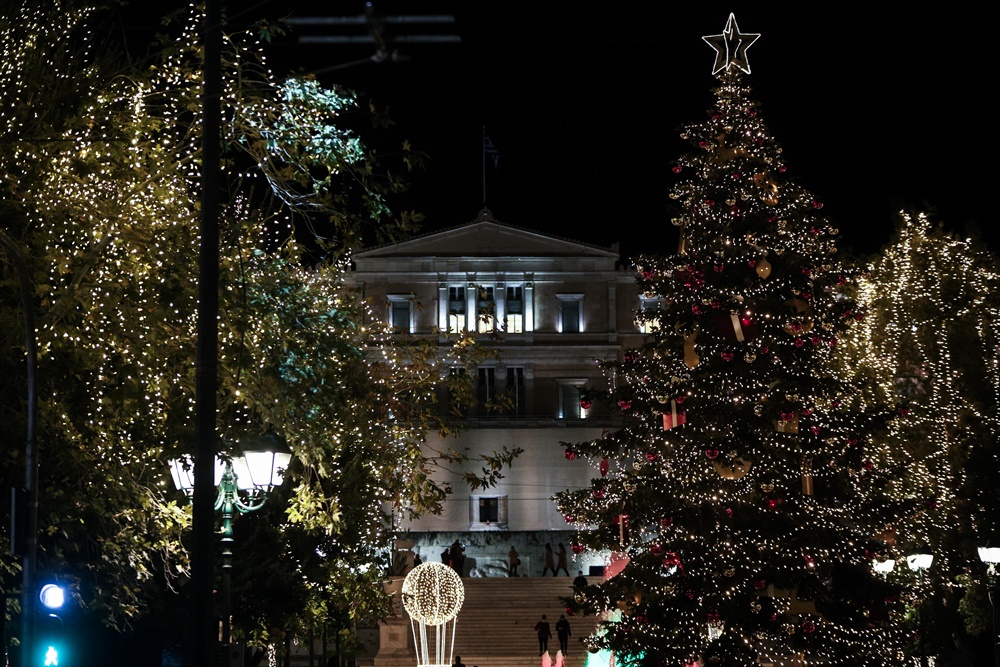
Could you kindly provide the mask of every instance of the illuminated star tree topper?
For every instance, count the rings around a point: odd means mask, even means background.
[[[722,34],[706,36],[701,38],[717,52],[712,72],[713,76],[723,70],[728,71],[733,65],[749,75],[750,70],[746,53],[750,46],[754,44],[761,34],[741,33],[736,22],[734,14],[731,13]]]

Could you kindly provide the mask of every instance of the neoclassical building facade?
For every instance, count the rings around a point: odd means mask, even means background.
[[[640,345],[644,336],[634,321],[641,299],[633,270],[622,266],[618,252],[501,223],[484,209],[473,222],[398,243],[365,250],[354,255],[352,277],[376,316],[395,331],[445,343],[444,331],[465,330],[496,334],[479,339],[497,347],[497,358],[475,369],[475,382],[480,400],[506,394],[509,406],[499,413],[475,412],[464,418],[464,429],[454,442],[442,442],[437,434],[428,434],[428,446],[488,453],[507,447],[524,450],[496,486],[473,492],[459,480],[463,469],[441,470],[441,480],[454,488],[442,512],[398,525],[423,560],[437,559],[442,549],[457,539],[466,547],[467,576],[503,575],[507,550],[513,545],[522,555],[522,574],[541,574],[544,544],[568,543],[572,535],[551,498],[562,489],[585,487],[597,472],[584,460],[566,460],[562,444],[593,439],[615,425],[613,416],[581,400],[581,390],[606,386],[610,380],[599,367],[599,361],[620,359],[624,350]],[[570,568],[583,570],[602,565],[599,554],[586,562],[572,562]]]

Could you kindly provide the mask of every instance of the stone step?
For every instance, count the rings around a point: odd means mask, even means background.
[[[544,577],[486,578],[462,578],[466,596],[455,627],[454,655],[460,656],[467,667],[539,667],[541,660],[538,654],[537,636],[533,627],[544,613],[555,635],[555,622],[565,611],[561,596],[570,597],[573,593],[570,577]],[[592,617],[570,616],[571,635],[564,667],[584,667],[588,653],[579,642],[596,628],[599,620]],[[389,654],[382,650],[377,656],[358,661],[362,667],[414,667],[417,658],[409,620],[393,619],[390,623],[406,625],[407,649]],[[554,661],[560,643],[554,635],[549,642],[549,652]],[[447,642],[451,644],[451,623]]]

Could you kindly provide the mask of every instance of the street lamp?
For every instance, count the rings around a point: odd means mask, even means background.
[[[926,570],[930,568],[934,558],[933,554],[920,552],[918,552],[907,556],[907,564],[910,569],[917,572],[918,580],[922,581],[923,573]]]
[[[987,591],[991,609],[994,663],[995,667],[1000,667],[1000,647],[998,647],[998,639],[996,623],[996,615],[993,595],[996,583],[997,569],[997,563],[1000,563],[1000,547],[987,547],[978,547],[979,558],[987,565]]]
[[[874,571],[880,574],[884,577],[887,577],[889,573],[891,573],[895,565],[895,560],[890,558],[891,559],[881,560],[873,559],[872,564]]]
[[[243,455],[215,459],[215,486],[219,489],[213,508],[222,512],[223,527],[221,540],[222,546],[222,645],[227,651],[231,641],[231,622],[230,615],[233,530],[232,523],[235,511],[242,514],[257,510],[263,506],[269,493],[281,484],[291,456],[286,445],[276,437],[269,434],[256,438],[243,440]],[[194,491],[194,467],[190,455],[186,455],[170,461],[170,469],[175,487],[191,499]]]

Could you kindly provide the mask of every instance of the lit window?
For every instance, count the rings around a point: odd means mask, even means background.
[[[412,303],[413,299],[412,295],[388,295],[389,306],[388,321],[389,327],[396,333],[412,333]]]
[[[520,367],[508,367],[506,370],[506,390],[514,415],[525,415],[525,397],[524,374],[524,368]]]
[[[579,419],[586,418],[589,410],[581,405],[581,390],[586,380],[559,380],[560,406],[560,413],[558,417],[564,419]]]
[[[477,331],[480,333],[488,333],[493,331],[495,327],[495,313],[494,290],[493,286],[479,286],[477,300]]]
[[[647,334],[651,334],[659,330],[660,326],[660,315],[664,306],[664,300],[660,297],[655,297],[640,296],[640,315],[636,318],[636,323],[641,333]]]
[[[471,496],[470,501],[470,522],[473,528],[485,529],[503,527],[508,524],[507,496]]]
[[[559,323],[560,331],[564,333],[576,333],[582,331],[582,306],[583,294],[559,294],[556,295],[560,302],[560,321]]]
[[[505,311],[505,332],[518,334],[524,332],[524,311],[523,286],[509,286],[506,288]]]
[[[448,330],[451,332],[460,332],[466,330],[466,292],[464,286],[449,286],[448,305]]]
[[[481,407],[491,400],[496,398],[495,367],[478,367],[477,398]]]

